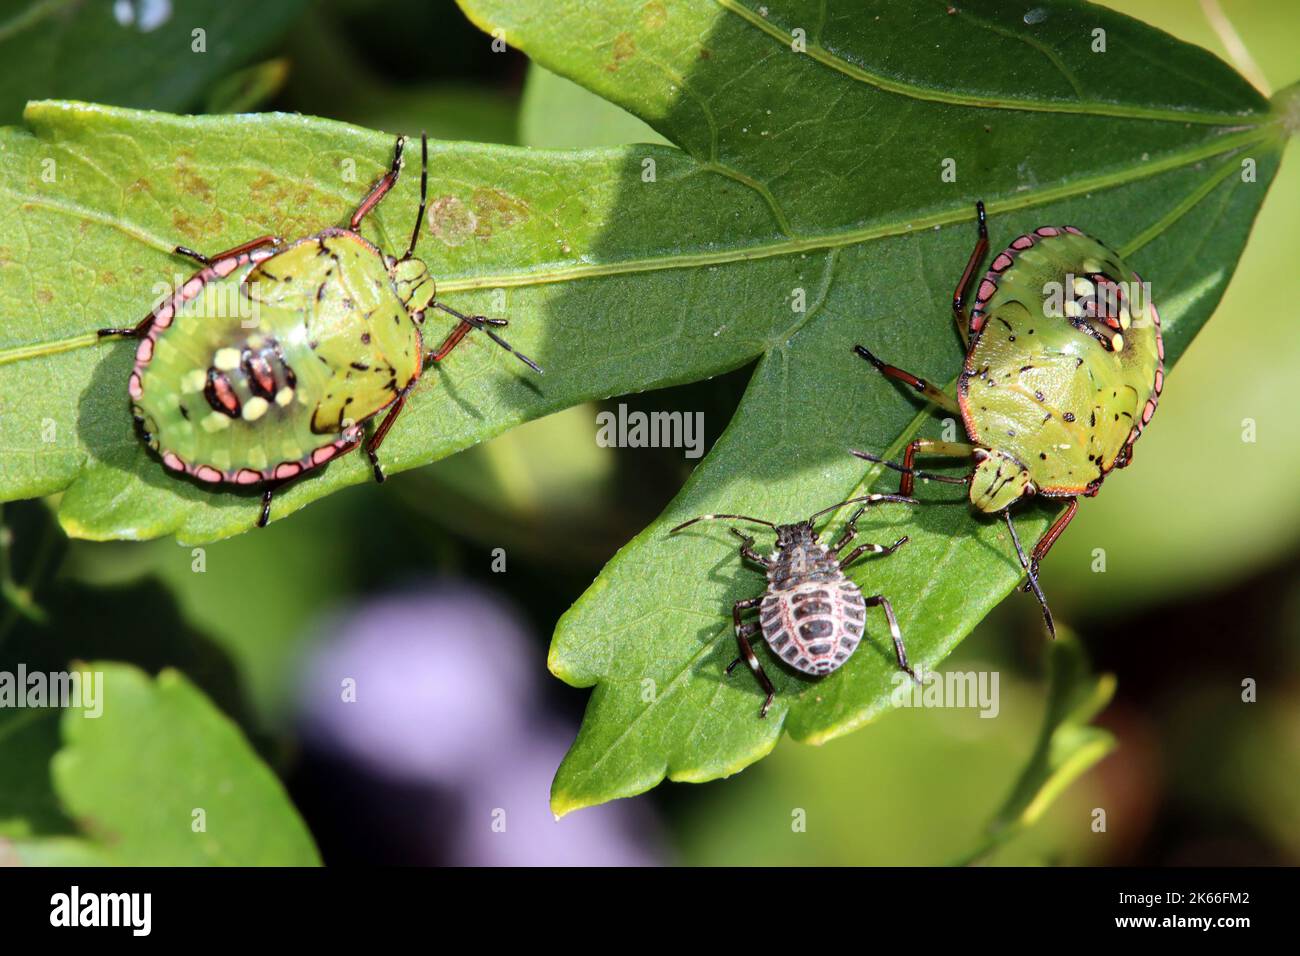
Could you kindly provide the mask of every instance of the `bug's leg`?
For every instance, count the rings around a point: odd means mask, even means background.
[[[411,386],[409,385],[400,392],[380,425],[365,445],[366,452],[371,463],[376,482],[381,483],[387,479],[377,456],[377,451],[395,420],[402,410]]]
[[[405,141],[405,137],[399,136],[396,141],[392,163],[389,171],[385,173],[358,207],[350,219],[350,229],[356,231],[364,218],[384,197],[397,181],[400,172]]]
[[[754,549],[755,539],[733,527],[728,529],[742,541],[740,552],[742,556],[760,566],[765,570],[770,567],[770,561]]]
[[[865,599],[865,607],[881,606],[888,622],[899,668],[908,674],[919,683],[919,679],[913,670],[909,663],[899,626],[891,604],[883,595],[876,595]]]
[[[1049,528],[1039,540],[1031,553],[1029,567],[1033,575],[1037,576],[1039,564],[1048,553],[1074,517],[1078,508],[1077,498],[1071,498],[1065,510]],[[1030,590],[1028,582],[1023,590]]]
[[[952,307],[955,321],[964,345],[969,347],[969,319],[966,313],[966,296],[968,288],[981,261],[987,253],[989,243],[984,205],[980,200],[977,204],[978,239],[954,293]]]
[[[284,241],[279,236],[265,235],[210,257],[178,245],[174,251],[178,254],[194,258],[205,266],[209,266],[213,262],[254,250],[266,245],[280,244]],[[133,327],[120,327],[100,329],[96,332],[100,339],[112,337],[126,337],[139,338],[146,333],[155,320],[158,310],[166,306],[176,307],[174,294],[145,316],[143,320]]]
[[[847,522],[840,536],[828,549],[830,553],[837,554],[851,541],[855,538],[858,532],[857,523],[865,511],[867,506],[863,505],[857,509]]]
[[[927,381],[901,369],[883,362],[862,345],[855,345],[854,352],[870,363],[885,376],[910,386],[936,405],[960,418],[961,410],[957,401]]]
[[[913,491],[915,475],[914,462],[917,455],[925,455],[933,457],[969,457],[974,455],[975,447],[967,443],[951,442],[929,439],[916,439],[909,443],[904,453],[902,466],[904,470],[900,482],[900,494],[910,497]]]
[[[262,502],[260,514],[256,524],[258,528],[266,527],[269,521],[271,505],[274,492],[278,487],[278,485],[268,484],[263,493],[262,498]]]
[[[517,351],[493,331],[491,327],[502,327],[508,325],[508,320],[491,318],[479,315],[466,315],[440,302],[434,302],[433,306],[460,320],[460,325],[449,334],[440,347],[429,355],[429,361],[439,362],[459,344],[471,329],[479,329],[489,336],[496,344],[515,356],[539,374],[543,374],[543,369],[521,352]]]
[[[1056,635],[1053,618],[1045,597],[1037,579],[1037,571],[1025,554],[1022,548],[1012,519],[1009,510],[1003,512],[1017,555],[1022,567],[1028,576],[1028,589],[1032,591],[1040,604],[1049,634],[1053,639]]]
[[[249,252],[267,245],[278,245],[284,243],[282,238],[272,234],[267,234],[213,255],[209,256],[184,246],[177,245],[174,249],[174,253],[193,259],[206,266],[223,259]]]
[[[865,543],[857,547],[841,560],[841,567],[845,567],[862,555],[868,553],[887,556],[893,553],[909,540],[908,536],[903,536],[891,545],[887,546],[871,543]]]
[[[775,690],[757,658],[748,639],[748,635],[754,633],[758,627],[756,622],[745,623],[740,619],[743,611],[758,606],[762,600],[762,596],[740,600],[733,605],[733,619],[736,637],[741,655],[726,668],[726,673],[730,674],[743,657],[766,694],[765,701],[760,710],[760,717],[765,718],[775,696]]]

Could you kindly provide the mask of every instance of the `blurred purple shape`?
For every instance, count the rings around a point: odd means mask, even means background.
[[[439,849],[460,865],[652,865],[661,861],[656,819],[646,804],[626,801],[580,811],[557,823],[549,810],[549,786],[572,735],[548,711],[539,686],[546,656],[525,625],[500,597],[476,585],[443,580],[427,587],[375,600],[325,623],[326,637],[314,645],[298,699],[303,740],[314,751],[361,767],[378,778],[415,784],[427,790],[429,798],[384,803],[376,787],[374,805],[356,809],[379,816],[397,834],[427,833],[430,862]]]
[[[337,751],[392,777],[445,784],[464,776],[491,751],[509,746],[526,728],[526,721],[537,704],[536,671],[544,672],[545,658],[528,638],[523,623],[502,602],[475,586],[442,582],[423,590],[391,596],[367,604],[325,627],[332,635],[316,647],[308,666],[300,705],[309,742]],[[355,702],[344,700],[345,681],[355,681]]]
[[[463,865],[510,866],[647,866],[660,864],[662,854],[653,849],[659,842],[657,821],[643,802],[621,801],[574,812],[556,822],[548,806],[551,780],[566,750],[570,734],[551,726],[493,762],[472,789],[462,796],[463,815],[449,845],[452,862]]]

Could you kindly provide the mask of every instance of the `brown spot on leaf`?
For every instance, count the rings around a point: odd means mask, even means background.
[[[499,189],[480,187],[474,191],[471,201],[478,225],[473,233],[482,239],[507,230],[528,219],[531,213],[529,206],[522,200]]]
[[[659,30],[667,23],[667,11],[661,0],[651,0],[642,8],[642,23],[647,30]]]
[[[475,234],[478,224],[477,215],[459,198],[452,195],[438,197],[429,206],[427,215],[429,232],[448,246],[459,246]]]
[[[175,182],[180,190],[201,200],[210,201],[212,197],[212,186],[194,170],[192,153],[184,152],[177,155],[175,166]]]
[[[209,215],[198,217],[190,216],[179,210],[174,210],[172,214],[172,224],[178,235],[189,237],[208,237],[221,233],[224,229],[225,223],[223,214],[218,210],[214,208]]]
[[[37,301],[43,304],[48,304],[54,300],[54,294],[49,288],[39,288],[36,292]]]
[[[636,50],[635,41],[630,33],[625,32],[619,34],[613,41],[612,59],[605,66],[606,71],[613,73],[618,71],[623,64],[635,54]]]

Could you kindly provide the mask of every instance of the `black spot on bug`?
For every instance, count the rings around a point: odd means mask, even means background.
[[[350,362],[350,367],[358,371],[366,371],[371,368],[368,364],[361,362]]]
[[[1075,415],[1071,412],[1064,412],[1062,418],[1067,422],[1075,422]]]
[[[1040,402],[1045,401],[1044,393],[1040,390],[1035,390],[1035,398]]]
[[[1046,453],[1040,451],[1039,455],[1040,459],[1046,461],[1047,457]]]
[[[179,405],[178,407],[182,417],[188,421],[190,418],[190,414],[187,408],[183,405]]]

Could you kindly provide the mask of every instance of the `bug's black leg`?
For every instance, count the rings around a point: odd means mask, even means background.
[[[854,352],[867,361],[888,378],[904,383],[921,394],[928,400],[952,414],[961,417],[961,410],[957,401],[929,382],[902,369],[883,362],[862,345],[855,345]]]
[[[193,259],[204,265],[210,265],[212,260],[208,256],[184,246],[176,245],[173,251],[176,254]]]
[[[758,606],[764,598],[758,597],[737,601],[733,606],[733,619],[736,637],[741,655],[727,667],[726,673],[730,674],[743,657],[766,694],[765,701],[761,708],[759,716],[764,719],[775,697],[775,690],[754,653],[747,635],[757,630],[757,624],[753,622],[747,624],[740,619],[743,611]]]
[[[261,511],[257,523],[257,527],[262,528],[266,526],[269,522],[270,512],[273,495],[276,485],[268,485],[263,493]]]
[[[405,141],[405,137],[399,136],[396,141],[392,163],[390,169],[375,185],[353,214],[350,221],[350,229],[356,231],[364,218],[384,197],[397,181],[400,172]]]
[[[906,536],[903,536],[891,545],[887,546],[871,543],[865,543],[857,547],[841,560],[841,567],[846,567],[863,554],[868,553],[887,556],[893,553],[910,539]]]
[[[901,633],[895,614],[889,601],[882,595],[876,595],[865,599],[865,607],[880,606],[884,610],[889,626],[899,668],[908,674],[919,683],[919,679],[909,664]]]
[[[735,528],[727,529],[742,541],[740,552],[742,556],[760,566],[765,570],[770,567],[770,561],[764,556],[754,550],[755,539],[751,536],[747,535]]]
[[[1009,511],[1004,511],[1004,516],[1019,560],[1028,577],[1028,586],[1039,601],[1049,634],[1053,639],[1056,635],[1053,618],[1044,595],[1037,579],[1037,572],[1026,556],[1022,548]]]
[[[976,203],[978,226],[978,239],[954,293],[952,307],[954,316],[963,344],[969,346],[969,319],[966,313],[966,296],[968,288],[980,263],[988,250],[989,242],[984,204],[980,201]]]
[[[449,334],[440,347],[428,356],[431,362],[439,362],[454,349],[471,329],[480,329],[498,345],[515,356],[539,374],[544,374],[543,369],[521,352],[517,351],[502,338],[492,331],[491,327],[501,327],[508,324],[508,320],[490,318],[478,315],[466,315],[440,302],[434,302],[433,306],[459,319],[461,324]]]
[[[857,509],[847,522],[840,536],[828,549],[830,553],[837,554],[858,535],[857,523],[865,511],[865,504]]]
[[[404,407],[411,385],[402,390],[391,406],[383,421],[365,445],[366,451],[372,466],[376,482],[381,483],[387,479],[377,456],[377,451],[395,420]]]
[[[1065,510],[1049,528],[1039,540],[1030,555],[1029,569],[1033,577],[1037,578],[1039,563],[1047,554],[1077,513],[1078,505],[1077,498],[1071,498]],[[1032,589],[1027,581],[1022,590],[1027,591]]]

